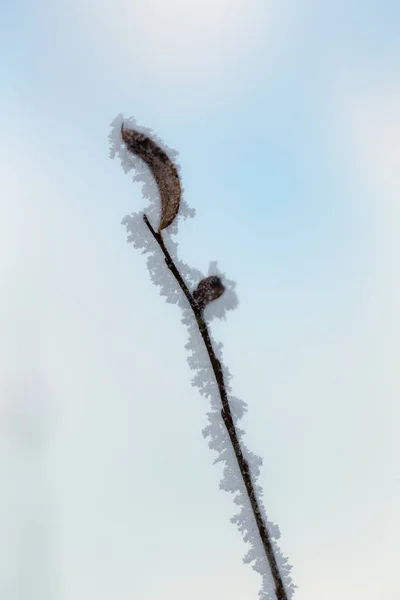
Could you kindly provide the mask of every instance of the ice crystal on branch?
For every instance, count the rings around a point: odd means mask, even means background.
[[[249,548],[244,558],[262,577],[262,587],[259,593],[260,600],[291,600],[295,588],[290,575],[291,566],[281,552],[276,541],[280,536],[279,528],[268,520],[262,499],[262,489],[257,483],[262,459],[249,451],[242,440],[244,432],[237,426],[247,409],[247,405],[231,394],[231,374],[222,359],[222,344],[216,342],[207,327],[213,318],[226,318],[226,312],[235,308],[238,303],[234,282],[220,272],[215,261],[211,261],[207,277],[178,259],[176,242],[171,237],[177,233],[179,221],[183,218],[193,217],[195,213],[183,199],[179,167],[175,161],[177,153],[166,147],[151,130],[138,127],[133,118],[124,120],[120,114],[111,124],[110,143],[110,158],[119,157],[125,172],[135,169],[136,174],[133,179],[143,183],[143,195],[150,201],[145,213],[137,212],[122,219],[128,233],[128,241],[147,255],[147,264],[152,282],[160,288],[160,294],[166,297],[167,302],[178,304],[182,311],[182,322],[188,329],[189,340],[185,347],[188,351],[188,363],[193,373],[192,382],[209,401],[208,424],[203,431],[209,446],[217,455],[213,463],[223,463],[223,476],[219,487],[233,494],[239,510],[231,519],[237,526]],[[267,556],[265,539],[261,536],[259,524],[260,518],[273,556]],[[252,490],[249,496],[248,485]]]

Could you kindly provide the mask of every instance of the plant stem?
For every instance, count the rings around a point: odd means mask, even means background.
[[[252,480],[250,469],[242,451],[230,408],[220,361],[216,357],[212,344],[207,326],[202,313],[171,257],[165,245],[161,234],[154,230],[145,213],[142,218],[163,252],[168,269],[172,272],[188,301],[196,319],[202,337],[207,350],[218,387],[222,406],[221,415],[231,441],[257,526],[274,581],[277,600],[289,600],[286,592],[274,553],[270,536],[265,523],[262,517]]]

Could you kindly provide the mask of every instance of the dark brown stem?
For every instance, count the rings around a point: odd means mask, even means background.
[[[221,415],[230,438],[250,503],[260,536],[275,584],[275,591],[277,600],[289,600],[281,576],[274,553],[270,536],[260,510],[254,488],[248,463],[244,457],[233,419],[227,395],[221,364],[214,352],[208,329],[201,310],[196,303],[191,293],[173,261],[165,245],[161,234],[154,230],[146,215],[143,215],[144,221],[163,252],[167,266],[174,276],[191,306],[208,353],[219,391],[222,406]]]

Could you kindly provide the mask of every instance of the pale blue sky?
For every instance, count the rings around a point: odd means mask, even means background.
[[[206,272],[211,259],[236,283],[240,306],[222,323],[212,323],[213,335],[224,343],[225,361],[233,375],[233,393],[249,404],[244,423],[248,448],[265,458],[261,476],[268,516],[281,527],[280,546],[292,564],[297,600],[371,600],[400,597],[398,572],[400,514],[399,419],[399,301],[400,83],[399,2],[381,1],[204,0],[200,3],[177,0],[52,1],[10,3],[2,7],[0,44],[3,76],[0,81],[1,161],[2,194],[0,201],[1,288],[0,305],[1,488],[7,490],[0,515],[8,535],[0,536],[0,596],[8,600],[204,599],[213,600],[257,598],[259,577],[240,561],[247,549],[229,519],[235,509],[230,497],[217,489],[220,475],[201,432],[208,406],[191,384],[178,308],[166,304],[150,281],[143,256],[126,244],[122,217],[145,206],[140,190],[108,156],[109,123],[121,112],[153,130],[179,154],[185,197],[198,215],[179,226],[179,255],[185,262]],[[27,438],[30,430],[43,439],[40,448]]]

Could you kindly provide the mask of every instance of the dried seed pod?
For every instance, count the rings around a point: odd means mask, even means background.
[[[159,232],[167,227],[174,221],[179,209],[181,197],[181,187],[178,172],[174,164],[164,151],[155,142],[145,135],[133,129],[124,129],[123,124],[121,127],[121,135],[129,151],[137,156],[144,161],[149,168],[155,180],[159,190],[161,202],[161,219],[158,231]]]
[[[198,307],[202,309],[209,303],[217,299],[222,295],[225,290],[225,288],[219,276],[211,275],[201,280],[198,285],[197,288],[193,293],[193,297],[195,300]]]

